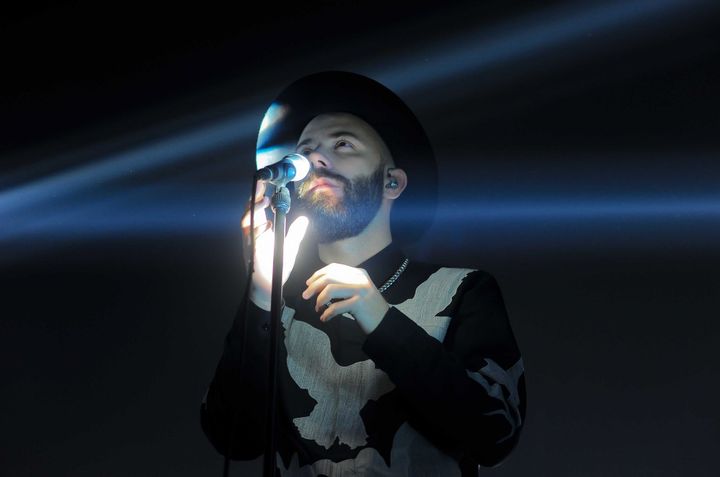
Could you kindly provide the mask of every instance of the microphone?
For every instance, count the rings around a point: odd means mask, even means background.
[[[288,182],[295,181],[300,181],[306,177],[311,167],[310,161],[304,156],[300,154],[294,153],[285,156],[280,161],[260,169],[255,172],[255,176],[256,180],[266,180],[277,186],[285,186]]]

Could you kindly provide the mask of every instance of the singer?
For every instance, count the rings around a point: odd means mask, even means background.
[[[435,159],[428,138],[416,117],[397,95],[370,78],[346,72],[324,72],[304,77],[289,86],[277,99],[291,112],[279,122],[267,143],[293,137],[294,151],[308,158],[313,168],[303,181],[296,183],[286,243],[286,274],[278,382],[279,389],[277,474],[297,476],[478,476],[480,466],[496,466],[516,447],[525,418],[525,387],[523,363],[496,280],[486,271],[419,262],[406,256],[401,247],[420,236],[432,218],[437,187]],[[262,186],[241,221],[247,246],[250,213],[256,213],[256,265],[251,287],[226,338],[223,352],[201,407],[201,427],[217,451],[233,459],[250,460],[262,455],[266,429],[264,419],[271,267],[259,251],[274,236],[263,210],[269,205]]]

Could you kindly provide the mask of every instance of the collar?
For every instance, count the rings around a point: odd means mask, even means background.
[[[398,246],[391,242],[389,245],[376,254],[357,266],[357,268],[365,269],[373,282],[379,289],[398,269],[404,260],[405,256]]]
[[[381,287],[398,269],[406,257],[405,255],[395,243],[391,242],[388,246],[356,266],[356,268],[362,268],[366,271],[376,287]],[[285,288],[294,288],[293,284],[297,284],[298,287],[302,286],[301,292],[304,288],[304,283],[314,272],[327,265],[319,259],[317,245],[306,247],[301,247],[295,267]]]

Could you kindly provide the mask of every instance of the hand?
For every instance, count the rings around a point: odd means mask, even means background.
[[[317,294],[315,310],[318,311],[333,299],[338,300],[329,305],[320,316],[320,320],[324,322],[337,315],[351,313],[365,334],[370,334],[379,324],[390,307],[373,283],[365,270],[336,263],[332,263],[315,272],[306,282],[308,286],[301,296],[306,300]]]
[[[272,273],[274,249],[274,232],[272,228],[272,222],[266,218],[265,210],[270,204],[270,199],[264,196],[266,185],[260,181],[254,203],[255,246],[254,267],[249,295],[249,299],[259,307],[267,311],[271,309]],[[283,283],[286,282],[294,266],[299,247],[307,229],[308,221],[306,217],[300,216],[289,227],[284,243],[283,278]],[[243,255],[246,261],[251,253],[250,246],[250,206],[249,203],[241,222],[243,237]]]

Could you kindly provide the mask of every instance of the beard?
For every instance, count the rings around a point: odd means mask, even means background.
[[[310,221],[310,226],[317,243],[329,243],[358,235],[364,230],[376,215],[382,203],[385,164],[380,164],[374,172],[367,176],[358,178],[352,181],[338,174],[322,169],[313,169],[297,188],[297,196],[296,203],[301,214],[307,215]],[[331,196],[324,191],[308,192],[311,182],[322,177],[331,179],[339,183],[343,191],[342,197]]]

